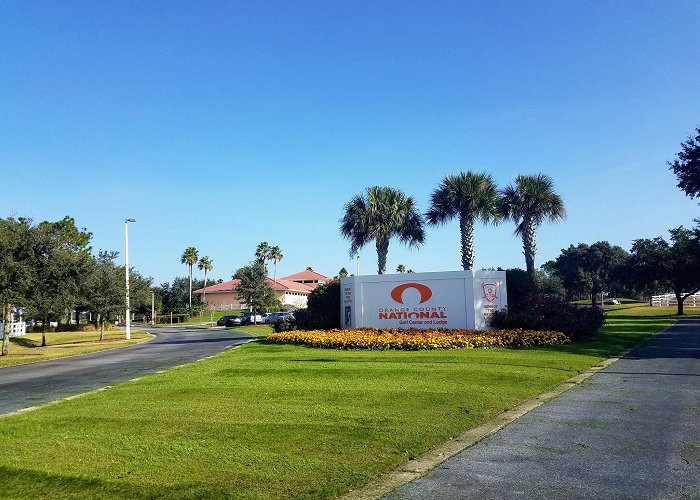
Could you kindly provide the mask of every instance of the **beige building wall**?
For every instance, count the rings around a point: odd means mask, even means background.
[[[205,308],[209,310],[217,310],[240,309],[242,308],[243,304],[234,292],[221,292],[217,293],[210,293],[206,294]]]

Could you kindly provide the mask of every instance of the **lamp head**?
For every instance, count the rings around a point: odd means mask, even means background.
[[[131,222],[136,222],[135,218],[129,218],[125,219],[125,221],[126,223]]]

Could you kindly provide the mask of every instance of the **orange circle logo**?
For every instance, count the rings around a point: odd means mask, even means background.
[[[427,286],[422,284],[416,283],[406,283],[400,285],[396,287],[391,291],[391,295],[392,299],[398,303],[403,304],[403,298],[402,298],[404,291],[410,288],[413,288],[419,291],[421,300],[420,299],[420,303],[423,303],[430,299],[432,295],[432,290]]]

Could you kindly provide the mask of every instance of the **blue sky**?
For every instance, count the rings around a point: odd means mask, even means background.
[[[371,185],[392,185],[415,197],[424,210],[431,192],[443,176],[461,170],[488,171],[504,187],[519,173],[546,173],[552,177],[570,215],[564,223],[542,226],[538,234],[538,266],[572,243],[606,240],[627,248],[634,238],[658,236],[699,216],[698,204],[682,195],[666,165],[700,121],[700,64],[700,5],[697,1],[535,2],[173,2],[7,1],[0,2],[0,214],[55,220],[69,214],[94,234],[93,247],[123,251],[123,217],[138,219],[130,228],[130,263],[159,283],[187,273],[178,257],[191,244],[214,260],[214,276],[226,279],[250,259],[260,240],[279,245],[285,254],[277,275],[291,274],[308,266],[333,276],[342,265],[355,272],[337,225],[346,200]],[[391,270],[401,263],[417,271],[453,270],[460,267],[458,228],[454,223],[428,231],[427,245],[413,252],[392,241],[387,264]],[[525,267],[520,242],[512,235],[513,224],[476,229],[476,267]],[[361,274],[376,272],[376,254],[372,245],[361,252]]]

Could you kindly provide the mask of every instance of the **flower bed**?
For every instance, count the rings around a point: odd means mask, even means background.
[[[334,330],[292,331],[270,334],[267,338],[270,342],[300,344],[314,347],[342,349],[401,350],[418,350],[497,347],[523,347],[564,344],[570,342],[569,338],[562,333],[549,331],[534,331],[518,329],[512,330],[461,330],[441,329],[429,330],[407,329],[382,329],[363,328],[352,330]]]

